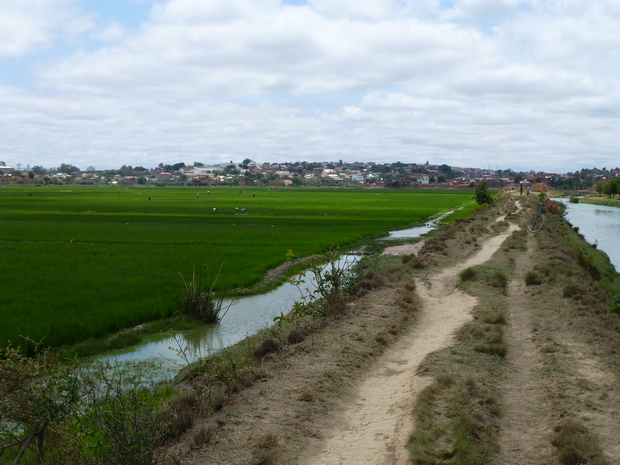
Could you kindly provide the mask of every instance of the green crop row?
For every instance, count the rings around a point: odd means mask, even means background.
[[[358,190],[311,189],[200,189],[192,188],[126,189],[85,187],[59,188],[0,188],[0,274],[2,281],[0,345],[10,340],[19,343],[21,334],[57,346],[101,336],[128,326],[169,316],[176,311],[184,288],[181,276],[189,279],[193,268],[207,266],[214,276],[222,268],[217,282],[220,289],[248,288],[260,282],[266,271],[285,261],[288,250],[300,257],[323,252],[334,245],[346,246],[383,231],[414,223],[467,202],[473,195],[467,191]]]

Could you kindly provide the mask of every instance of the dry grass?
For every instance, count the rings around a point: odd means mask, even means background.
[[[459,287],[479,297],[479,303],[474,309],[474,320],[463,326],[457,333],[458,342],[450,348],[430,355],[423,364],[421,371],[426,375],[435,377],[433,383],[418,397],[414,414],[416,427],[409,440],[409,449],[415,464],[491,464],[498,449],[498,438],[501,413],[501,400],[495,384],[497,374],[501,373],[508,348],[504,340],[504,327],[508,318],[505,293],[513,268],[512,262],[503,257],[495,261],[466,269],[459,276],[460,280]],[[457,238],[469,240],[471,248],[464,250],[468,253],[474,250],[476,246],[473,240],[468,239],[468,234],[490,235],[492,228],[488,226],[495,219],[487,208],[466,222],[466,232],[444,233],[444,237],[455,237],[445,249],[448,255],[463,256],[463,242]],[[518,248],[506,248],[507,253],[517,253]]]
[[[404,265],[397,269],[382,270],[378,263],[359,286],[358,297],[350,301],[346,311],[333,318],[304,318],[299,321],[284,319],[274,326],[212,357],[187,376],[185,383],[195,386],[204,409],[201,415],[201,424],[219,424],[224,425],[213,430],[204,445],[196,450],[194,435],[201,435],[198,425],[187,432],[181,441],[169,448],[170,455],[194,463],[228,464],[235,463],[290,464],[296,452],[307,445],[307,438],[316,436],[315,424],[328,418],[330,410],[337,405],[341,396],[347,394],[363,371],[414,322],[418,306],[411,269]],[[257,430],[262,432],[262,436],[253,436]],[[208,389],[207,382],[215,383]],[[248,437],[257,437],[248,443]]]
[[[590,264],[600,270],[601,282],[592,282],[592,272],[579,261],[578,249],[583,246],[577,233],[549,214],[546,226],[535,236],[516,231],[488,263],[472,269],[475,279],[462,281],[459,286],[478,297],[473,320],[459,331],[456,345],[427,357],[419,373],[433,378],[432,384],[422,393],[416,405],[416,423],[420,425],[412,434],[409,446],[416,464],[494,463],[501,427],[502,400],[498,385],[507,368],[504,334],[509,319],[507,285],[512,280],[516,259],[528,246],[528,236],[534,245],[535,262],[527,266],[543,281],[526,287],[525,291],[536,316],[532,324],[534,340],[543,359],[538,376],[548,381],[547,395],[551,425],[559,425],[553,437],[557,461],[565,463],[587,457],[590,463],[605,463],[595,448],[578,448],[576,453],[563,445],[587,436],[589,445],[595,445],[599,434],[579,419],[579,414],[594,404],[601,410],[600,402],[620,407],[618,391],[612,388],[602,391],[586,379],[570,384],[571,360],[561,335],[570,333],[594,346],[597,354],[620,372],[620,319],[606,309],[606,289],[615,283],[593,250]],[[251,369],[244,371],[221,355],[221,372],[239,371],[239,387],[217,394],[219,411],[211,411],[206,419],[212,424],[220,424],[199,455],[191,456],[187,463],[245,463],[286,464],[295,463],[296,452],[306,447],[309,438],[321,437],[322,425],[372,362],[414,322],[418,305],[412,273],[420,273],[415,260],[386,257],[367,265],[365,280],[358,284],[357,296],[334,318],[304,320],[293,324],[284,322],[236,347],[239,359],[247,360]],[[495,233],[494,218],[510,209],[499,203],[427,240],[422,259],[427,272],[468,257],[483,239]],[[253,352],[271,338],[280,348],[257,357]],[[177,447],[178,457],[187,457],[192,446],[191,439]],[[524,222],[529,213],[525,211],[507,218]],[[194,373],[196,377],[210,376],[214,370]],[[580,426],[574,428],[564,421],[573,420]]]
[[[603,457],[601,448],[597,437],[590,432],[582,423],[572,419],[567,419],[558,424],[555,428],[552,443],[558,450],[558,457],[561,464],[566,465],[577,465],[581,464],[598,465],[609,465],[610,463]]]

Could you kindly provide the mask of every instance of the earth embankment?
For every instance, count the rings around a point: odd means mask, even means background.
[[[470,454],[469,463],[526,464],[620,463],[620,450],[615,434],[620,426],[620,391],[617,387],[620,367],[620,324],[618,316],[609,312],[608,291],[620,282],[599,260],[594,249],[583,241],[561,218],[549,218],[545,228],[534,235],[523,230],[536,203],[531,199],[508,197],[428,240],[417,256],[385,257],[374,264],[372,282],[347,304],[345,310],[299,342],[284,347],[261,361],[265,375],[257,382],[228,396],[218,412],[206,414],[194,429],[210,424],[214,432],[209,444],[195,445],[188,438],[170,449],[171,463],[354,464],[461,463],[459,458]],[[437,391],[433,416],[436,444],[426,448],[414,444],[423,420],[420,402],[439,383],[451,388]],[[486,393],[487,404],[461,412],[447,407],[460,385]],[[464,447],[458,444],[451,422],[454,417],[470,413],[476,421]]]

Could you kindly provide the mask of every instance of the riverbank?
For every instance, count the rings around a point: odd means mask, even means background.
[[[578,200],[583,203],[588,203],[598,205],[614,207],[620,207],[620,198],[616,198],[614,199],[601,197],[591,194],[584,198]]]
[[[544,229],[535,234],[527,233],[524,226],[536,207],[536,199],[505,197],[490,207],[426,240],[417,257],[384,255],[369,262],[356,296],[344,301],[340,312],[330,318],[303,322],[295,328],[275,327],[232,348],[252,360],[242,379],[219,392],[213,410],[197,410],[191,427],[165,449],[171,463],[218,463],[310,464],[334,451],[350,451],[370,463],[408,463],[411,453],[419,463],[449,463],[469,457],[469,463],[533,464],[581,463],[619,463],[620,455],[614,435],[620,425],[616,413],[620,407],[620,325],[618,316],[610,311],[609,293],[620,290],[620,277],[605,267],[606,257],[588,243],[561,218],[549,215]],[[456,335],[422,356],[419,364],[405,365],[414,355],[400,356],[400,350],[437,333],[424,323],[434,304],[440,310],[458,307],[447,300],[430,303],[429,291],[446,298],[458,287],[467,293],[457,300],[477,299],[472,310],[457,311]],[[372,405],[384,407],[366,413],[379,425],[400,418],[388,433],[363,432],[354,425]],[[408,374],[407,388],[388,388],[399,372]],[[483,254],[486,260],[463,269],[453,268]],[[379,391],[364,395],[373,379],[378,380]],[[383,396],[402,399],[398,404],[382,404]],[[430,438],[421,436],[414,424],[433,432]],[[204,374],[196,373],[191,379],[199,385]],[[449,405],[467,408],[447,411],[441,409]],[[218,360],[233,359],[225,351]],[[339,437],[350,446],[337,447]],[[415,417],[407,416],[415,404]],[[409,453],[404,451],[410,434]],[[264,344],[272,340],[271,351]]]

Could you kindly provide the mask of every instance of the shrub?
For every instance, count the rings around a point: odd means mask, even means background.
[[[50,453],[66,456],[73,442],[67,432],[66,423],[77,413],[81,397],[77,363],[64,364],[40,344],[35,344],[35,357],[29,358],[23,355],[20,348],[8,347],[0,350],[0,454],[15,452],[13,464],[18,464],[24,457],[28,457],[32,463],[48,463]]]
[[[475,190],[475,199],[478,205],[485,205],[485,204],[489,205],[493,203],[493,198],[489,191],[487,187],[486,182],[483,182],[477,186]]]
[[[322,266],[316,262],[311,264],[308,271],[317,288],[310,292],[308,288],[303,288],[306,276],[303,272],[296,277],[288,280],[299,289],[302,296],[300,300],[294,303],[291,313],[296,317],[302,317],[307,315],[320,316],[333,316],[342,312],[345,307],[343,296],[352,294],[358,291],[358,284],[362,277],[362,267],[342,259],[337,249],[333,248],[326,255],[328,265]]]
[[[94,372],[83,379],[82,384],[86,392],[87,403],[79,420],[79,425],[83,431],[91,437],[89,448],[93,454],[101,459],[102,463],[120,463],[128,465],[149,465],[153,462],[155,449],[168,434],[168,423],[165,419],[165,414],[158,409],[157,392],[148,388],[140,376],[132,376],[122,371],[119,365],[105,364],[101,363],[96,365]]]

